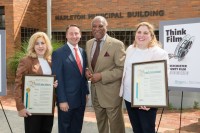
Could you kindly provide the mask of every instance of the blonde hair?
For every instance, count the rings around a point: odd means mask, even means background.
[[[50,40],[47,35],[46,33],[42,32],[37,32],[35,33],[30,37],[29,42],[27,49],[27,56],[29,56],[33,58],[37,58],[37,55],[34,48],[36,40],[41,37],[45,40],[45,43],[47,47],[47,49],[44,55],[44,58],[48,60],[49,59],[51,58],[52,48],[52,46]]]
[[[149,43],[148,45],[148,49],[150,47],[152,47],[156,45],[160,47],[160,46],[159,42],[158,42],[154,32],[154,26],[148,22],[142,22],[136,25],[136,33],[137,31],[139,28],[139,27],[144,26],[146,26],[148,29],[151,35],[152,39]],[[137,45],[135,41],[134,42],[134,47],[136,47],[136,45]]]

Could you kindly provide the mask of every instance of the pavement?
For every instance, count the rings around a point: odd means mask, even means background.
[[[181,123],[181,127],[179,130],[180,124],[180,110],[173,110],[165,109],[163,113],[161,118],[161,115],[162,109],[159,109],[157,114],[156,125],[156,129],[158,128],[158,132],[159,133],[200,133],[200,110],[198,109],[186,109],[182,110]],[[19,117],[16,110],[15,106],[15,102],[13,96],[13,88],[12,86],[8,86],[7,91],[7,95],[5,96],[0,96],[0,100],[3,106],[6,116],[6,117],[5,116],[1,105],[0,108],[0,133],[24,133],[24,127],[23,118]],[[98,133],[97,125],[94,111],[92,107],[91,106],[87,106],[85,113],[83,126],[82,133]],[[126,130],[126,133],[133,133],[127,113],[125,108],[124,111],[124,118]],[[53,129],[52,133],[58,133],[58,127],[57,122],[58,122],[56,109],[55,108],[55,113]],[[158,126],[158,124],[160,120],[160,122],[159,129]],[[8,121],[8,123],[6,119],[6,118],[7,116]]]

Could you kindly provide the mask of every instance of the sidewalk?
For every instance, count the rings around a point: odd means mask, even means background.
[[[3,107],[8,118],[8,120],[12,129],[13,133],[23,133],[24,131],[23,122],[23,118],[18,117],[17,112],[15,106],[15,102],[13,96],[13,89],[8,89],[11,88],[12,87],[8,87],[8,88],[7,96],[0,96],[1,103],[3,104]],[[188,109],[187,110],[183,110],[181,122],[181,133],[200,133],[200,110]],[[160,125],[158,132],[161,133],[179,133],[180,115],[180,111],[178,110],[164,110]],[[87,107],[86,109],[82,133],[98,133],[96,122],[95,114],[92,107]],[[1,106],[0,108],[0,132],[3,133],[10,133],[10,130],[5,117],[3,113]],[[126,129],[126,133],[132,133],[132,129],[126,111],[124,111],[124,117]],[[58,132],[57,121],[57,111],[55,111],[55,113],[54,124],[52,133],[56,133]],[[158,123],[160,119],[161,113],[161,109],[160,109],[157,114],[156,126],[158,126]]]

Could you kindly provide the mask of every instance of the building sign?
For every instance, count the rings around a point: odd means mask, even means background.
[[[6,39],[5,30],[0,30],[0,57],[1,61],[0,66],[0,96],[6,95],[6,82],[7,84],[6,79]]]
[[[200,57],[200,34],[199,30],[197,30],[200,26],[200,18],[195,18],[191,19],[184,19],[180,20],[164,21],[160,22],[160,31],[159,36],[160,40],[164,45],[164,49],[168,52],[170,60],[169,61],[170,63],[169,67],[170,71],[169,72],[169,79],[168,83],[169,85],[169,89],[173,90],[192,91],[200,91],[200,77],[199,79],[200,72],[199,67],[200,69],[199,55]]]
[[[128,12],[124,13],[120,12],[104,13],[93,14],[89,14],[85,15],[87,14],[67,15],[57,15],[55,16],[55,20],[75,20],[88,19],[92,19],[96,16],[104,16],[106,18],[123,18],[127,17],[125,18],[138,17],[145,17],[160,16],[164,16],[164,10],[157,10],[153,11],[142,11]]]

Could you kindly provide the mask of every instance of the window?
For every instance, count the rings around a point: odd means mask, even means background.
[[[86,44],[87,41],[93,38],[92,32],[90,31],[82,31],[82,36],[80,41],[79,44],[80,47],[85,48]]]
[[[133,31],[128,30],[126,31],[108,31],[108,35],[110,35],[110,36],[122,41],[125,45],[126,47],[133,43],[134,36],[135,32]]]
[[[39,30],[40,29],[31,28],[21,27],[21,42],[28,41],[32,34],[33,34]]]
[[[125,45],[127,47],[133,43],[135,35],[135,31],[126,30],[124,31],[107,31],[107,34],[110,35],[110,36],[122,41]],[[82,31],[82,36],[80,41],[79,44],[80,47],[85,48],[86,42],[92,38],[93,38],[92,32],[90,31]],[[52,36],[53,40],[60,42],[61,42],[65,43],[66,41],[65,32],[52,32]],[[155,33],[158,40],[159,31],[155,31]]]
[[[0,6],[0,29],[5,29],[5,11],[3,6]]]
[[[65,34],[67,33],[63,32],[52,32],[52,40],[59,42],[61,42],[65,43],[66,42],[66,38]]]

